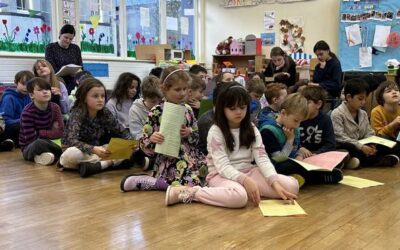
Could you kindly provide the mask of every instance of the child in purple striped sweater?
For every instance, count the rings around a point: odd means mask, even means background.
[[[25,107],[21,115],[21,123],[19,139],[19,143],[25,160],[32,161],[38,164],[45,165],[53,164],[60,156],[62,152],[60,146],[50,140],[61,138],[64,129],[63,118],[60,108],[57,104],[50,102],[51,96],[51,86],[49,82],[42,78],[36,77],[27,82],[27,90],[32,100],[32,102]]]

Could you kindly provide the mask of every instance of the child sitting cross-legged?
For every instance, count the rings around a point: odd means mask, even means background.
[[[278,173],[294,176],[299,182],[300,186],[305,183],[312,184],[330,184],[337,183],[342,180],[342,174],[339,169],[335,169],[331,172],[319,171],[308,171],[306,170],[298,164],[286,158],[293,158],[298,160],[302,160],[307,157],[300,149],[300,137],[299,128],[300,122],[307,118],[308,114],[308,103],[306,98],[299,93],[295,93],[287,96],[281,107],[281,112],[273,123],[265,125],[260,129],[263,141],[267,152],[275,166]]]
[[[376,94],[376,99],[379,105],[374,108],[371,112],[371,127],[375,130],[376,134],[385,138],[395,141],[399,134],[400,130],[400,108],[399,104],[400,100],[400,94],[398,85],[395,83],[390,81],[386,81],[381,83],[375,92]]]
[[[60,108],[57,104],[50,102],[51,98],[51,86],[49,82],[43,78],[35,77],[26,83],[28,92],[32,100],[32,102],[25,107],[21,115],[21,124],[19,138],[19,143],[25,160],[32,161],[41,165],[49,165],[54,163],[60,156],[62,152],[60,146],[50,140],[61,138],[64,129],[63,118]]]
[[[369,91],[368,83],[361,79],[351,79],[345,84],[344,89],[345,100],[340,106],[333,110],[331,115],[336,139],[337,148],[348,150],[351,157],[355,159],[344,166],[351,169],[357,168],[360,166],[393,166],[398,164],[399,160],[398,156],[393,154],[387,149],[383,147],[372,145],[364,145],[359,142],[359,140],[375,135],[374,131],[369,124],[367,113],[361,109],[365,104]]]

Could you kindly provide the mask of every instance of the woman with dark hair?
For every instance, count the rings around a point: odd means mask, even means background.
[[[321,40],[316,43],[313,50],[317,57],[320,62],[316,65],[313,78],[313,82],[317,83],[327,91],[330,97],[339,97],[340,93],[342,78],[342,71],[340,62],[334,53],[331,52],[329,46],[326,42]]]
[[[287,55],[280,47],[275,47],[271,49],[270,55],[271,59],[264,73],[265,77],[273,77],[275,82],[283,83],[289,87],[296,83],[296,65],[292,58]]]
[[[106,105],[112,114],[124,128],[129,129],[129,112],[130,108],[135,100],[139,98],[140,92],[140,87],[141,81],[139,77],[134,74],[127,72],[120,75],[115,85],[111,96]]]
[[[58,42],[48,44],[45,50],[45,58],[52,66],[55,72],[57,72],[64,66],[69,64],[73,64],[82,66],[82,59],[80,47],[72,43],[76,33],[74,26],[69,24],[65,24],[61,29],[59,34],[59,38]],[[62,77],[66,85],[69,95],[76,85],[73,75],[68,75]]]

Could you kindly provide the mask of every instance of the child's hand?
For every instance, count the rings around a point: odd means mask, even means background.
[[[51,87],[51,93],[54,95],[60,95],[61,93],[60,88],[55,87]]]
[[[320,69],[324,69],[326,65],[326,61],[320,61]]]
[[[260,193],[257,185],[250,177],[246,177],[243,183],[243,185],[247,193],[249,200],[251,201],[256,205],[258,205],[260,202]]]
[[[375,147],[373,146],[363,145],[361,149],[361,150],[366,156],[370,156],[375,155],[377,151]]]
[[[59,129],[59,127],[60,127],[58,122],[54,122],[52,126],[53,129]]]
[[[157,144],[162,144],[164,141],[164,136],[159,132],[154,132],[150,137],[150,142]]]
[[[280,197],[284,200],[292,200],[297,199],[297,197],[296,195],[291,193],[282,187],[279,181],[274,181],[272,185],[273,188]]]
[[[108,158],[106,157],[110,156],[111,152],[108,151],[108,150],[101,146],[96,146],[92,149],[92,153],[96,154],[97,155],[101,158]]]
[[[306,158],[310,157],[314,154],[306,148],[302,147],[299,149],[299,151],[303,157],[303,159]]]
[[[192,108],[199,109],[200,107],[200,101],[196,99],[190,99],[189,98],[188,103]]]
[[[285,135],[287,139],[288,140],[289,140],[293,141],[294,139],[294,129],[291,129],[284,127],[282,128]]]
[[[186,126],[182,124],[180,131],[181,138],[185,138],[189,136],[190,135],[192,131],[190,127],[186,127]]]
[[[389,124],[391,125],[397,127],[395,128],[399,127],[400,123],[400,116],[398,116]]]

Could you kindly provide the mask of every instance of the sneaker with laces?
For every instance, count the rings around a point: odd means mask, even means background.
[[[12,151],[15,147],[15,143],[10,139],[7,139],[3,141],[0,144],[0,152],[8,151]]]
[[[315,184],[336,184],[342,180],[343,179],[343,175],[341,170],[334,168],[331,172],[319,171],[314,171],[312,175],[312,182]]]
[[[147,190],[155,190],[156,178],[146,175],[136,175],[132,174],[134,175],[129,175],[125,177],[121,180],[120,187],[121,191],[126,192],[130,191]]]
[[[190,203],[194,200],[196,192],[202,188],[198,186],[193,187],[185,186],[173,186],[169,185],[166,192],[165,205],[167,206],[172,205],[178,203]]]
[[[378,162],[377,164],[374,165],[381,166],[396,166],[399,162],[400,160],[398,156],[393,154],[390,154],[383,156]]]
[[[348,162],[345,163],[344,167],[348,169],[358,169],[360,166],[360,161],[359,159],[355,157],[351,157]]]
[[[78,167],[78,171],[81,177],[84,178],[98,173],[103,172],[103,170],[100,162],[93,163],[89,162],[81,162]]]
[[[50,165],[54,162],[55,158],[54,154],[49,152],[46,152],[39,155],[35,155],[34,160],[35,163],[46,166],[49,165]]]

